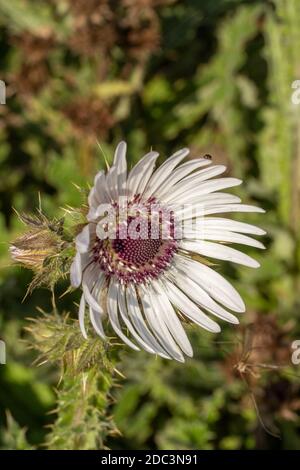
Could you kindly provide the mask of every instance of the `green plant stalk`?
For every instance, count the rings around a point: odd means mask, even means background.
[[[64,376],[57,390],[57,398],[56,419],[47,438],[46,447],[51,450],[83,450],[104,449],[106,437],[117,432],[112,420],[106,413],[111,402],[110,393],[114,383],[113,373],[98,370],[94,367],[92,370],[74,375],[68,368],[64,371]]]
[[[107,437],[118,432],[108,412],[112,402],[111,392],[116,382],[118,355],[119,350],[118,346],[105,343],[97,337],[96,338],[91,330],[86,340],[79,331],[77,322],[69,318],[68,314],[56,314],[44,314],[36,319],[32,319],[30,326],[26,329],[31,333],[30,343],[31,347],[39,352],[38,363],[42,365],[48,363],[58,365],[60,370],[60,379],[57,389],[57,406],[53,412],[56,416],[45,441],[45,447],[52,450],[59,449],[65,449],[69,450],[82,449],[88,450],[105,448],[105,441]]]

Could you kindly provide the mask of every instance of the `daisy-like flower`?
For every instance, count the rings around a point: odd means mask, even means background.
[[[97,174],[88,198],[89,208],[86,225],[76,238],[76,255],[70,269],[71,283],[74,287],[82,286],[83,291],[79,309],[79,322],[82,333],[86,338],[85,315],[88,309],[91,323],[101,338],[106,339],[103,324],[108,321],[117,335],[134,350],[142,349],[169,359],[184,361],[184,355],[193,356],[192,348],[180,320],[188,320],[211,332],[217,333],[221,329],[212,316],[236,325],[240,321],[232,312],[245,312],[245,305],[239,294],[229,282],[211,267],[211,258],[229,261],[255,268],[259,267],[259,263],[249,256],[228,245],[232,243],[264,248],[261,243],[248,235],[264,235],[264,231],[255,226],[215,215],[233,212],[265,212],[260,208],[242,204],[239,197],[219,191],[241,184],[241,180],[229,177],[219,177],[227,168],[222,165],[213,165],[211,159],[199,158],[182,162],[190,151],[185,148],[176,152],[155,170],[158,152],[150,151],[127,173],[126,142],[121,142],[116,148],[113,165],[105,172],[101,171]]]

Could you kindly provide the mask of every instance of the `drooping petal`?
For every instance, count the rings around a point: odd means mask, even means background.
[[[103,310],[99,303],[96,300],[91,293],[89,288],[87,284],[84,283],[82,286],[84,295],[86,301],[93,310],[103,315]]]
[[[150,326],[156,337],[167,352],[170,356],[180,362],[184,362],[184,358],[165,324],[162,320],[160,314],[160,307],[155,297],[152,292],[152,288],[148,289],[139,288],[140,296],[142,301],[144,314]]]
[[[125,291],[125,287],[123,285],[119,284],[118,285],[118,305],[121,317],[129,331],[135,339],[140,345],[144,350],[152,354],[156,354],[155,350],[147,344],[139,334],[138,334],[131,321],[127,310]]]
[[[98,312],[100,311],[95,311],[91,306],[89,310],[90,316],[90,318],[92,325],[94,328],[97,334],[104,340],[106,340],[106,336],[103,328],[102,321],[102,315]]]
[[[164,279],[167,294],[172,304],[177,308],[188,318],[208,331],[216,333],[220,331],[220,327],[216,322],[212,320],[199,309],[187,296],[172,283],[166,279]]]
[[[79,323],[81,332],[84,338],[87,339],[87,333],[85,327],[84,321],[86,304],[84,295],[81,296],[81,297],[79,309]]]
[[[86,268],[83,273],[82,280],[82,284],[88,286],[89,289],[92,290],[97,282],[102,281],[104,276],[102,272],[100,271],[98,266],[94,263],[90,263]]]
[[[206,291],[207,291],[210,296],[228,308],[236,312],[245,312],[245,305],[240,295],[236,290],[226,279],[213,269],[197,261],[176,254],[176,264],[190,277]]]
[[[198,285],[189,277],[176,270],[173,280],[170,275],[168,276],[171,282],[175,282],[182,291],[195,302],[201,307],[207,310],[223,320],[234,324],[238,324],[239,322],[238,318],[223,308],[219,305]]]
[[[77,252],[73,261],[70,268],[70,278],[71,286],[75,287],[79,287],[81,283],[82,275],[81,260],[81,256],[79,252]]]
[[[137,296],[135,290],[133,286],[129,285],[126,290],[127,303],[128,313],[132,322],[136,329],[138,333],[141,337],[152,350],[157,354],[164,358],[171,359],[171,357],[167,354],[151,332],[144,320],[138,303]]]
[[[139,348],[131,341],[129,339],[122,331],[118,316],[118,296],[116,283],[112,280],[111,280],[108,291],[107,298],[107,308],[110,322],[114,330],[119,337],[128,345],[135,350],[139,350]]]
[[[158,281],[154,281],[153,283],[155,290],[154,296],[155,294],[160,305],[159,314],[169,330],[175,340],[184,353],[190,357],[194,356],[193,355],[193,351],[190,343],[183,327],[172,305],[169,300],[167,295],[164,290],[163,286]]]

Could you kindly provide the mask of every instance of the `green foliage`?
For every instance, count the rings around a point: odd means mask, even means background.
[[[299,381],[296,370],[290,368],[290,346],[293,339],[299,338],[299,278],[300,256],[299,231],[299,165],[300,107],[291,103],[292,82],[299,78],[300,5],[297,0],[252,1],[224,0],[209,2],[202,0],[142,2],[115,1],[113,10],[110,2],[63,1],[0,0],[0,63],[3,79],[7,85],[7,104],[0,107],[0,243],[0,318],[1,338],[7,342],[8,363],[0,368],[0,399],[3,410],[0,414],[0,445],[4,448],[91,448],[204,449],[300,448],[299,425]],[[267,230],[266,251],[256,255],[262,266],[257,270],[225,265],[220,267],[241,293],[248,308],[240,329],[224,328],[216,339],[196,328],[188,327],[196,356],[182,365],[125,349],[120,358],[110,357],[106,346],[91,334],[87,343],[81,337],[75,317],[78,293],[62,295],[69,285],[63,278],[57,284],[57,311],[70,311],[70,316],[41,315],[36,307],[51,311],[51,295],[39,288],[22,303],[26,288],[32,279],[27,271],[6,268],[9,263],[8,245],[25,230],[11,207],[22,213],[35,213],[41,196],[43,213],[58,222],[65,215],[64,229],[69,236],[72,226],[82,222],[81,214],[66,206],[80,207],[84,195],[76,187],[87,188],[96,171],[112,160],[114,146],[122,137],[128,141],[130,166],[152,147],[161,151],[161,159],[181,146],[191,146],[192,155],[211,154],[215,162],[226,164],[230,175],[242,177],[246,183],[238,192],[245,200],[263,206],[267,212],[265,216],[247,215],[245,221],[256,223]],[[260,354],[255,354],[244,338],[251,322],[264,331],[264,345]],[[33,317],[30,340],[35,349],[29,351],[22,339],[29,337],[27,316]],[[119,388],[111,371],[117,366],[126,377]],[[281,441],[267,434],[263,427],[281,432]],[[258,367],[258,363],[284,365],[280,370]],[[252,367],[242,371],[249,360]]]
[[[297,238],[299,231],[299,206],[300,202],[299,175],[300,162],[299,143],[299,128],[300,118],[297,106],[292,104],[291,99],[293,81],[297,78],[297,74],[299,70],[299,61],[297,48],[300,38],[298,24],[300,13],[300,4],[295,0],[287,2],[278,1],[277,17],[270,15],[267,20],[266,29],[266,43],[265,54],[270,65],[269,84],[270,92],[270,104],[261,112],[265,125],[261,133],[261,144],[258,149],[261,168],[265,187],[271,190],[278,200],[279,214],[282,222],[293,231]],[[267,178],[272,171],[273,178]]]

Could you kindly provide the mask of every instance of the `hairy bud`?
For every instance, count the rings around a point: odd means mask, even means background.
[[[49,221],[40,211],[37,216],[30,216],[18,214],[20,218],[27,226],[29,230],[12,242],[10,248],[11,256],[14,262],[22,265],[35,272],[35,276],[29,288],[30,292],[35,287],[42,285],[49,287],[53,287],[57,280],[65,275],[69,268],[70,250],[70,245],[64,236],[63,223],[63,219]]]

